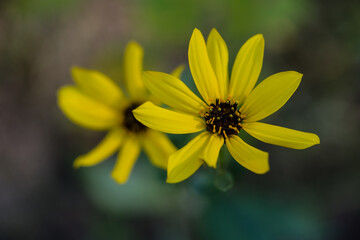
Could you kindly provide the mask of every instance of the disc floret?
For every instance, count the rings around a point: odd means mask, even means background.
[[[135,102],[130,104],[129,105],[128,107],[124,109],[124,114],[123,112],[124,117],[123,126],[130,132],[136,133],[145,132],[147,129],[147,127],[145,126],[137,120],[136,119],[134,116],[132,111],[141,105],[142,103]]]
[[[226,138],[231,135],[238,135],[242,127],[242,121],[245,116],[241,114],[238,108],[239,103],[236,101],[230,101],[228,100],[224,102],[220,102],[220,100],[216,98],[216,102],[209,105],[206,111],[202,116],[204,118],[206,125],[206,129],[210,132],[214,134],[218,134],[224,138]]]

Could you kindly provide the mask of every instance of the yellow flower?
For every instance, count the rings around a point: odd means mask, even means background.
[[[99,72],[91,70],[87,70],[76,67],[72,68],[72,75],[76,85],[74,86],[64,86],[58,92],[58,105],[66,116],[71,120],[81,126],[95,130],[108,130],[108,133],[98,146],[88,153],[77,158],[74,163],[74,167],[87,166],[92,166],[101,162],[116,152],[120,148],[115,166],[112,172],[112,177],[119,183],[126,183],[135,162],[139,155],[141,148],[143,148],[152,163],[156,166],[166,169],[169,155],[177,150],[165,134],[149,129],[134,118],[132,110],[139,106],[147,100],[152,100],[150,95],[146,91],[142,78],[142,68],[143,50],[141,46],[134,42],[130,42],[126,47],[124,65],[125,85],[130,98],[125,97],[123,91],[111,79]],[[176,75],[180,75],[183,67],[181,66],[173,72]]]
[[[205,130],[192,140],[185,146],[170,156],[168,166],[168,173],[167,182],[172,183],[182,181],[191,175],[205,162],[208,166],[216,168],[218,155],[220,150],[225,142],[230,153],[239,164],[258,174],[266,173],[269,169],[268,154],[245,143],[238,135],[240,131],[244,130],[256,138],[267,143],[298,149],[303,149],[319,143],[318,135],[298,131],[258,122],[275,112],[285,104],[300,84],[302,74],[292,71],[277,73],[267,78],[254,88],[262,67],[264,47],[264,40],[261,34],[255,35],[244,44],[239,51],[234,64],[229,83],[228,76],[228,50],[224,41],[214,28],[211,32],[206,43],[200,31],[195,29],[190,40],[188,53],[190,70],[196,85],[204,101],[198,98],[181,80],[168,74],[157,72],[144,72],[144,78],[145,86],[163,102],[174,109],[175,111],[159,107],[148,101],[133,111],[136,119],[150,128],[167,133],[181,134],[199,132]]]

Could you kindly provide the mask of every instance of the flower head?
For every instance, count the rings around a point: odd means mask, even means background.
[[[276,111],[283,106],[295,91],[300,83],[303,74],[292,71],[277,73],[267,78],[254,88],[260,73],[262,65],[264,48],[264,40],[261,34],[256,35],[251,38],[242,46],[237,55],[229,82],[228,69],[228,50],[224,41],[214,28],[211,32],[206,43],[200,31],[195,29],[190,40],[188,56],[190,69],[196,85],[204,101],[197,97],[181,80],[168,74],[157,72],[144,72],[144,81],[147,88],[163,102],[175,110],[170,110],[159,107],[150,102],[145,103],[133,111],[135,118],[145,125],[153,129],[169,133],[191,133],[203,131],[185,146],[170,156],[169,160],[167,181],[171,183],[182,181],[190,176],[205,162],[208,166],[216,168],[219,151],[225,142],[230,153],[236,161],[246,168],[258,174],[266,173],[269,169],[268,154],[245,143],[238,135],[243,130],[261,141],[290,148],[303,149],[319,143],[319,139],[317,135],[258,122]]]
[[[59,89],[58,94],[58,105],[65,115],[71,120],[81,126],[95,130],[106,130],[108,133],[98,146],[88,153],[77,158],[74,163],[74,167],[87,166],[92,166],[101,162],[113,154],[119,149],[117,161],[111,175],[118,183],[126,183],[135,162],[139,155],[141,148],[143,148],[151,161],[156,166],[166,169],[169,155],[177,150],[165,134],[153,130],[148,128],[134,118],[132,111],[146,101],[155,99],[146,92],[142,78],[142,66],[143,50],[141,46],[134,42],[130,42],[126,47],[124,63],[125,84],[129,97],[126,97],[120,87],[114,82],[106,76],[99,72],[75,67],[71,70],[76,86],[65,86]],[[181,72],[181,66],[175,71],[178,76]]]

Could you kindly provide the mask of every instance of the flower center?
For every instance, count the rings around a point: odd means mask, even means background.
[[[217,99],[215,104],[213,103],[209,105],[207,111],[202,116],[207,124],[206,129],[211,133],[220,135],[226,138],[231,135],[237,135],[240,131],[242,127],[241,123],[244,117],[238,109],[238,102],[231,103],[231,101],[221,102]]]
[[[147,130],[147,129],[148,128],[138,121],[137,121],[132,112],[135,109],[143,103],[139,103],[136,102],[132,103],[126,108],[125,109],[123,113],[124,115],[124,120],[123,124],[125,128],[129,131],[134,133],[138,133],[143,132]]]

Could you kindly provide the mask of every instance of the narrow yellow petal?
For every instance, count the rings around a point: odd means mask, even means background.
[[[224,139],[221,137],[218,136],[220,135],[208,133],[209,134],[209,138],[207,142],[207,144],[204,151],[203,152],[202,157],[207,164],[209,166],[215,168],[217,167],[217,163],[218,157],[220,150],[224,143]]]
[[[156,131],[148,130],[146,137],[144,137],[143,142],[143,146],[146,153],[153,165],[154,165],[161,168],[166,169],[167,167],[169,156],[174,153],[177,149],[176,148],[165,134]]]
[[[262,119],[270,115],[275,112],[279,109],[285,104],[295,91],[301,82],[302,74],[294,71],[290,71],[286,72],[283,72],[272,75],[263,81],[253,90],[245,101],[241,109],[241,113],[246,115],[245,122],[254,122]]]
[[[198,132],[205,129],[205,125],[204,120],[198,117],[191,115],[177,112],[159,107],[150,102],[146,102],[133,111],[134,115],[137,120],[146,126],[155,130],[168,133],[181,134],[189,133]]]
[[[60,108],[67,117],[74,122],[84,127],[96,130],[102,130],[109,129],[117,125],[120,121],[120,117],[117,112],[113,109],[91,98],[87,95],[81,92],[78,88],[71,86],[64,86],[58,90],[58,104]]]
[[[228,64],[229,56],[227,46],[225,42],[220,35],[217,30],[213,28],[210,33],[207,40],[207,50],[209,57],[210,62],[215,73],[218,83],[221,98],[221,100],[225,101],[227,97],[228,83]]]
[[[251,146],[246,143],[238,136],[234,135],[226,140],[226,144],[230,153],[237,162],[244,167],[253,172],[259,174],[263,174],[269,171],[268,153],[262,151]]]
[[[262,34],[257,34],[248,40],[241,48],[238,53],[233,66],[230,83],[229,90],[229,97],[238,100],[241,104],[250,93],[254,87],[257,81],[262,68],[264,49],[264,39]]]
[[[129,137],[124,139],[124,143],[118,155],[118,157],[111,175],[114,180],[119,183],[122,184],[126,183],[130,175],[132,169],[139,155],[140,151],[140,146],[136,138],[132,137]]]
[[[110,156],[119,148],[123,140],[123,133],[120,129],[116,128],[116,129],[111,130],[99,144],[93,149],[88,153],[80,156],[75,159],[74,164],[73,164],[75,168],[85,166],[92,166],[97,164],[108,158]]]
[[[125,80],[125,84],[129,94],[132,98],[141,100],[144,98],[146,91],[142,79],[142,71],[143,57],[144,53],[143,52],[143,48],[137,43],[131,40],[128,44],[125,50],[124,68]]]
[[[188,53],[189,63],[190,69],[195,82],[196,86],[205,101],[209,104],[215,101],[216,97],[220,99],[220,93],[218,83],[213,69],[210,62],[206,47],[205,41],[202,34],[199,30],[195,28],[193,32],[192,36],[190,40]]]
[[[203,132],[196,137],[192,140],[186,145],[182,148],[170,156],[168,165],[168,169],[167,182],[170,183],[176,183],[184,180],[189,177],[201,166],[203,162],[200,157],[206,146],[206,144],[209,138],[209,134],[207,132]]]
[[[84,93],[97,100],[110,106],[115,108],[119,108],[124,97],[122,92],[120,88],[109,78],[103,74],[97,71],[89,70],[77,67],[72,67],[72,75],[74,80],[77,85]]]
[[[169,74],[158,72],[154,72],[148,71],[143,73],[143,77],[146,88],[155,96],[160,99],[160,101],[173,108],[181,111],[195,115],[199,115],[200,111],[206,107],[206,104],[200,99],[180,80],[176,78]]]
[[[257,122],[251,123],[244,123],[243,126],[244,130],[254,137],[264,142],[285,147],[297,149],[304,149],[320,143],[320,139],[316,134],[299,131],[273,125]]]
[[[180,65],[171,72],[171,75],[179,79],[180,79],[181,75],[183,72],[185,68],[185,66],[186,65],[182,64]]]

